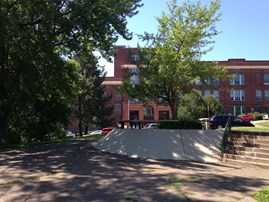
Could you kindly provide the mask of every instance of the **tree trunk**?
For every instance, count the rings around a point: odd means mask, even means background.
[[[79,94],[78,99],[78,122],[79,134],[82,138],[83,135],[82,132],[83,134],[82,129],[83,131],[82,122],[82,108],[81,97]]]
[[[84,134],[87,134],[88,132],[88,124],[86,124],[85,127]]]
[[[170,101],[168,102],[172,113],[172,120],[177,120],[177,115],[178,105],[178,101],[176,100],[174,101]]]
[[[1,114],[4,116],[0,118],[0,147],[2,147],[4,142],[4,132],[7,125],[8,115],[9,117],[10,111],[11,110],[6,110],[3,112],[3,110],[0,110],[4,113]]]

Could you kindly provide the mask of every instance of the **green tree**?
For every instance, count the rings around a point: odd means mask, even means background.
[[[163,98],[171,108],[173,120],[177,118],[177,111],[182,95],[190,91],[194,82],[198,80],[205,84],[207,79],[214,79],[218,78],[225,79],[227,71],[215,62],[207,62],[201,61],[202,56],[210,51],[214,42],[212,38],[218,34],[215,24],[219,21],[220,15],[218,12],[220,5],[219,1],[212,2],[209,7],[201,5],[200,1],[193,3],[186,1],[180,6],[177,5],[175,0],[172,0],[168,5],[169,13],[157,18],[158,22],[158,30],[156,34],[145,33],[142,38],[146,43],[145,47],[138,48],[141,60],[137,64],[140,71],[139,75],[141,79],[139,84],[130,83],[130,76],[126,76],[121,87],[122,91],[132,98],[138,98],[142,100],[146,98],[148,99]]]
[[[102,127],[104,123],[105,124],[112,124],[110,119],[113,109],[113,107],[108,106],[109,101],[111,100],[111,96],[105,94],[105,86],[102,85],[103,80],[104,82],[105,74],[103,68],[98,65],[98,58],[93,54],[93,50],[85,50],[87,51],[82,51],[74,57],[75,61],[78,71],[79,75],[78,90],[76,96],[76,101],[74,102],[76,107],[76,117],[78,120],[78,127],[80,136],[84,135],[83,134],[83,130],[87,134],[89,124],[95,124]]]
[[[208,115],[205,116],[206,118],[209,114],[209,116],[211,116],[215,114],[223,114],[224,112],[223,106],[221,104],[213,95],[206,95],[208,96],[204,96],[204,101],[205,99],[206,104],[208,107],[209,111]]]
[[[66,61],[62,58],[71,56],[83,47],[89,45],[103,54],[104,58],[113,54],[113,44],[117,39],[120,34],[126,39],[133,37],[126,27],[127,23],[127,17],[131,17],[137,13],[137,9],[141,6],[140,0],[124,0],[120,1],[108,0],[102,0],[98,1],[92,0],[85,1],[75,0],[22,0],[0,0],[0,59],[0,144],[2,142],[5,132],[15,131],[21,120],[26,117],[23,122],[25,126],[24,130],[26,135],[30,127],[33,133],[38,133],[36,123],[41,126],[42,121],[47,122],[46,126],[42,127],[42,131],[46,131],[45,127],[50,124],[56,125],[67,117],[68,113],[67,109],[72,89],[68,88],[75,82],[74,69],[66,66]]]
[[[207,105],[203,98],[198,92],[194,90],[190,93],[184,95],[179,106],[178,111],[178,118],[179,120],[183,120],[192,121],[197,120],[200,118],[205,117],[205,115],[207,111]]]

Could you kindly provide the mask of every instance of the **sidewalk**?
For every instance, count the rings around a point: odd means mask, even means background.
[[[265,186],[269,186],[269,170],[264,168],[249,167],[180,161],[164,160],[136,159],[115,154],[105,153],[93,148],[91,143],[87,141],[72,142],[50,145],[43,145],[20,150],[9,150],[0,152],[0,202],[27,201],[94,201],[98,202],[109,201],[226,201],[256,201],[249,196],[260,188]]]

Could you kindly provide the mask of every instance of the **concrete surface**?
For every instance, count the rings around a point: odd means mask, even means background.
[[[184,130],[150,129],[139,130],[125,129],[115,129],[104,138],[99,140],[94,146],[96,148],[100,150],[112,153],[126,155],[133,157],[139,157],[155,159],[189,160],[203,162],[215,163],[219,162],[220,150],[220,143],[223,135],[223,131],[215,130]]]
[[[251,196],[252,193],[257,191],[261,188],[269,185],[269,169],[254,167],[244,167],[232,165],[209,163],[204,163],[176,160],[159,160],[136,158],[99,151],[93,147],[91,142],[87,141],[73,141],[59,144],[42,145],[21,149],[0,150],[0,202],[20,202],[24,201],[31,202],[71,202],[75,201],[80,202],[92,201],[97,202],[118,202],[137,201],[141,202],[164,201],[176,202],[187,201],[195,201],[199,202],[212,201],[236,202],[241,201],[255,201]]]

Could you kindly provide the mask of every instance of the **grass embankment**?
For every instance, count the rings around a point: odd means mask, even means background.
[[[27,143],[15,144],[9,145],[5,145],[1,148],[20,148],[32,146],[39,145],[47,144],[58,143],[66,142],[71,141],[78,141],[85,140],[92,141],[96,141],[105,136],[101,134],[87,134],[80,137],[79,135],[73,138],[68,138],[66,137],[61,139],[46,141],[37,142]]]
[[[232,130],[241,131],[254,131],[265,132],[269,132],[269,121],[255,121],[253,122],[255,126],[256,127],[232,127]]]

